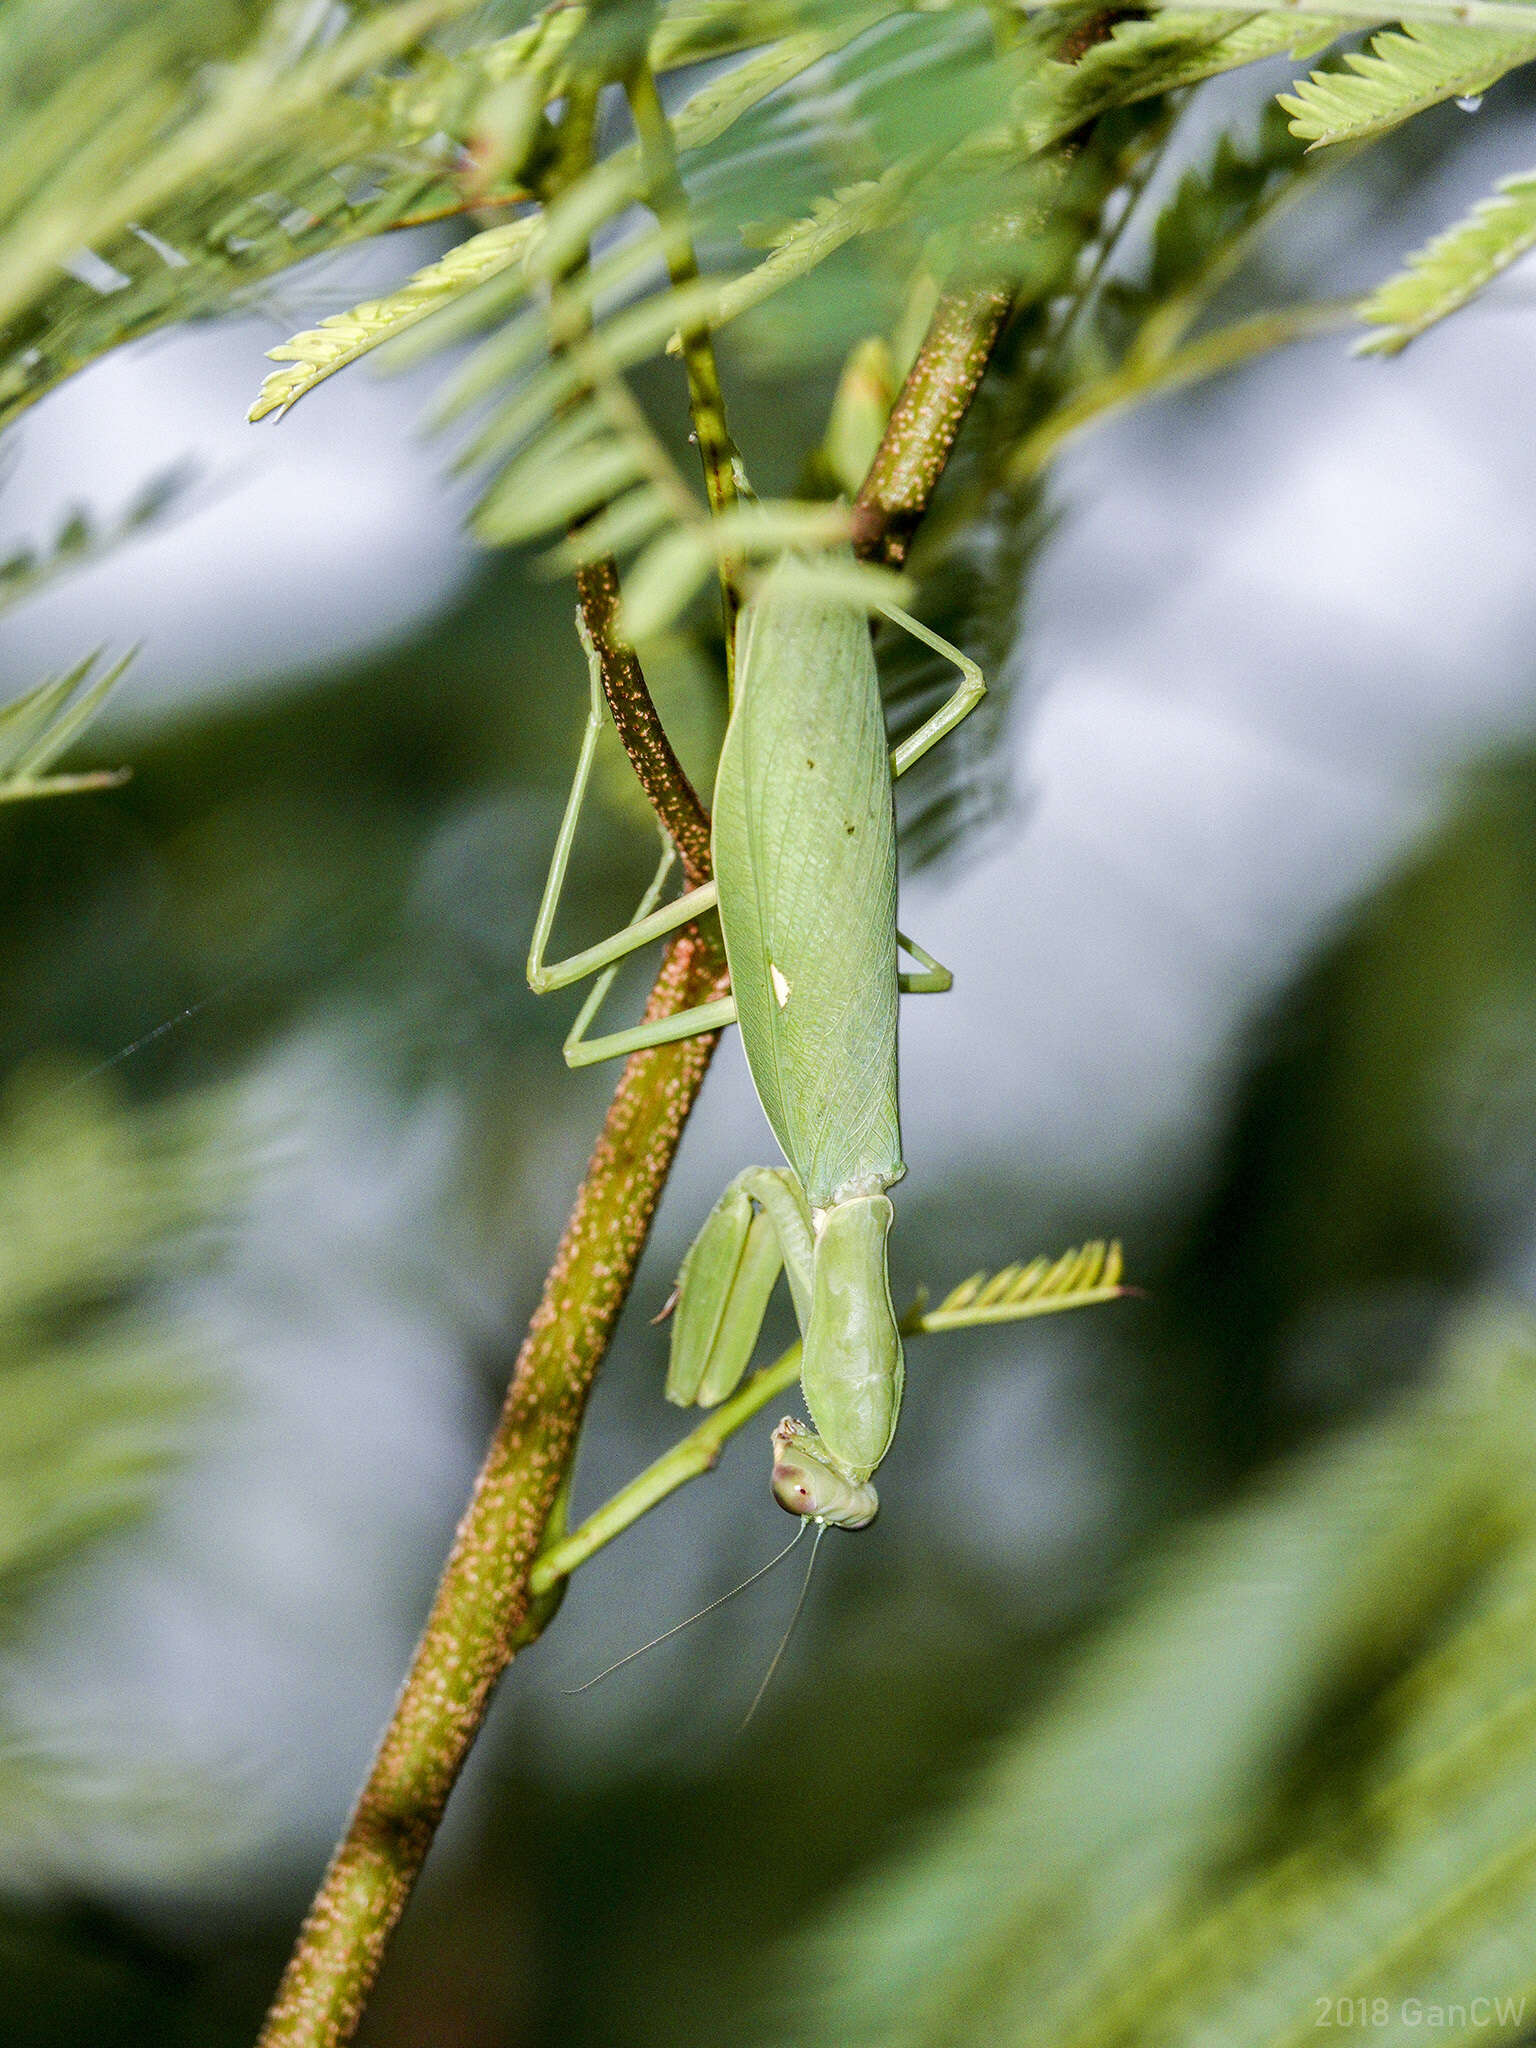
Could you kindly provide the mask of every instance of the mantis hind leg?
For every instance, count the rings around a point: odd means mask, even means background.
[[[624,955],[634,947],[626,946],[599,974],[581,1007],[562,1047],[567,1066],[575,1068],[594,1064],[725,1027],[737,1020],[734,997],[727,997],[630,1028],[589,1038],[585,1035],[607,997]],[[656,919],[651,909],[666,880],[672,864],[673,850],[668,842],[656,872],[630,924],[614,937],[619,942],[638,932],[644,935],[635,943],[642,944],[656,935]],[[660,929],[669,929],[687,920],[679,916]],[[701,890],[679,900],[689,906]]]
[[[734,998],[730,996],[624,1030],[589,1038],[586,1034],[608,995],[624,957],[650,940],[687,922],[714,903],[713,884],[689,893],[660,912],[652,909],[670,873],[675,852],[668,841],[655,874],[630,923],[608,941],[575,958],[579,971],[560,975],[559,968],[544,971],[552,978],[534,981],[535,954],[539,952],[539,933],[530,956],[529,982],[537,989],[562,986],[586,973],[600,969],[562,1047],[566,1064],[574,1069],[719,1029],[737,1020]],[[541,925],[547,932],[547,921],[541,908]]]
[[[709,882],[657,910],[656,906],[676,853],[664,833],[661,864],[634,917],[620,932],[559,962],[547,963],[545,956],[566,879],[577,827],[584,807],[599,738],[608,719],[598,658],[578,613],[578,627],[588,654],[590,685],[589,708],[579,758],[557,837],[531,940],[527,964],[528,985],[538,994],[567,986],[612,967],[634,951],[699,916],[717,903],[715,883]],[[590,1012],[584,1012],[579,1027],[590,1021]]]
[[[659,865],[630,922],[607,939],[559,962],[547,963],[545,956],[566,879],[575,836],[586,797],[597,745],[608,715],[597,656],[578,613],[578,625],[588,655],[591,697],[581,750],[556,841],[530,945],[526,971],[530,987],[539,994],[597,976],[564,1044],[567,1065],[585,1066],[716,1029],[735,1020],[734,1000],[728,998],[624,1031],[588,1039],[586,1033],[611,988],[618,967],[629,954],[702,915],[718,902],[713,881],[657,908],[676,854],[665,832]]]
[[[955,728],[975,709],[987,691],[981,668],[950,643],[897,606],[881,606],[882,614],[957,667],[962,680],[949,699],[912,734],[890,752],[892,780],[900,777]]]
[[[584,1034],[606,992],[613,970],[609,971],[588,996],[563,1046],[565,1061],[572,1068],[594,1064],[722,1029],[737,1021],[735,999],[730,996],[624,1030],[589,1039]]]

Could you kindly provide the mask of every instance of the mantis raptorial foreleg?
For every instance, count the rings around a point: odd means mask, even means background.
[[[752,1167],[731,1181],[691,1246],[680,1271],[665,1396],[678,1405],[713,1406],[727,1397],[741,1380],[758,1337],[769,1297],[782,1269],[786,1272],[802,1327],[810,1310],[813,1251],[813,1224],[799,1185],[789,1171]]]

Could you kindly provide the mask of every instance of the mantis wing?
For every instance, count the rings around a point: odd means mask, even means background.
[[[720,911],[744,1049],[765,1114],[813,1209],[822,1209],[848,1191],[875,1192],[902,1174],[897,1094],[896,851],[891,777],[878,682],[866,619],[854,608],[796,589],[791,563],[774,570],[744,610],[738,632],[738,695],[716,778],[713,838]]]

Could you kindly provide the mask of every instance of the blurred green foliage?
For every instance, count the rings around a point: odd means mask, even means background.
[[[13,1075],[0,1108],[0,1636],[23,1673],[34,1598],[93,1542],[150,1512],[167,1473],[192,1446],[220,1384],[175,1284],[210,1264],[212,1226],[234,1190],[234,1132],[212,1103],[187,1094],[151,1111],[129,1112],[102,1079],[56,1064],[27,1066]],[[53,1729],[41,1718],[14,1671],[0,1681],[0,1850],[14,1886],[34,1884],[34,1850],[52,1835],[124,1822],[141,1827],[146,1846],[164,1826],[165,1788],[153,1784],[125,1731]]]

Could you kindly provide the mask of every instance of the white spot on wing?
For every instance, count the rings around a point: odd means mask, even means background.
[[[792,986],[777,965],[770,961],[769,970],[777,1002],[781,1010],[787,1005]]]

